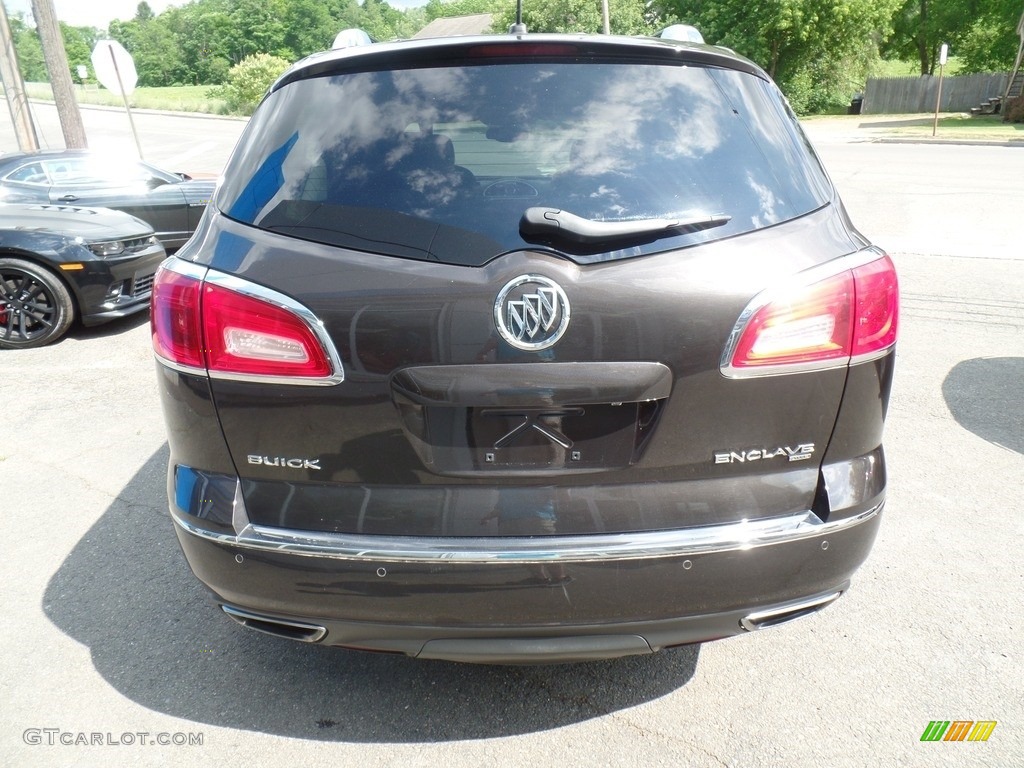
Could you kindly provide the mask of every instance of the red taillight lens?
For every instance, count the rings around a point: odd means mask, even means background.
[[[151,327],[154,350],[159,357],[174,364],[195,368],[204,368],[200,319],[200,280],[161,267],[155,276],[151,301]]]
[[[853,270],[856,286],[856,319],[851,354],[854,359],[886,349],[894,344],[897,336],[899,295],[897,274],[890,258],[886,255],[881,258],[863,265]]]
[[[853,277],[848,271],[819,283],[797,290],[758,309],[748,322],[733,354],[733,367],[742,368],[764,365],[785,365],[836,360],[849,356],[851,331],[850,315],[854,297]]]
[[[308,384],[330,384],[341,380],[341,372],[313,327],[315,320],[305,309],[287,297],[228,276],[211,274],[204,279],[205,270],[197,269],[193,275],[162,267],[155,278],[152,302],[152,332],[154,349],[158,357],[174,365],[207,371],[210,376],[228,378],[282,380]]]
[[[895,344],[898,318],[898,290],[895,269],[889,257],[884,255],[876,259],[783,292],[774,291],[763,303],[756,299],[737,325],[722,370],[728,376],[753,376],[825,368],[872,357]]]
[[[215,372],[274,377],[329,377],[332,373],[332,365],[318,338],[306,323],[291,311],[264,300],[233,291],[220,285],[206,283],[203,288],[203,322],[209,370]]]

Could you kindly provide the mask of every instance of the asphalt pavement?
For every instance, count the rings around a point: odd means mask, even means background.
[[[0,401],[5,405],[0,455],[0,519],[5,524],[0,571],[6,613],[0,631],[0,766],[298,765],[475,767],[480,765],[809,766],[1024,766],[1024,659],[1019,638],[1024,627],[1024,504],[1024,255],[1019,226],[1024,207],[1024,149],[1000,147],[892,145],[814,131],[810,135],[861,230],[891,252],[901,275],[902,321],[895,382],[886,435],[890,491],[879,540],[848,595],[821,613],[776,629],[645,657],[567,666],[481,667],[364,654],[298,644],[243,630],[219,614],[182,559],[166,509],[166,444],[146,323],[139,317],[92,329],[76,329],[52,348],[0,353]],[[137,117],[146,154],[176,169],[219,171],[243,123],[144,115]],[[922,742],[930,722],[996,722],[985,742]],[[123,114],[87,112],[87,129],[110,147],[133,147]],[[0,125],[0,147],[10,147],[9,126]]]

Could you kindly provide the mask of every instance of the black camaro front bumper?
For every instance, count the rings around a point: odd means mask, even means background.
[[[96,258],[81,261],[81,269],[71,271],[61,268],[62,274],[72,285],[80,310],[82,324],[94,325],[147,310],[149,305],[155,272],[166,256],[163,246],[157,241],[145,248],[120,257]]]

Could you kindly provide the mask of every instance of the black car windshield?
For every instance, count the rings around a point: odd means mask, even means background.
[[[828,182],[781,98],[770,84],[751,74],[709,67],[581,61],[519,63],[506,61],[457,66],[360,72],[293,81],[273,93],[256,113],[230,163],[216,201],[219,211],[244,223],[289,236],[381,254],[459,264],[483,264],[502,253],[525,248],[551,248],[583,263],[660,251],[739,234],[799,217],[823,205],[831,196]],[[612,237],[579,237],[556,226],[527,226],[523,215],[532,208],[559,211],[588,231],[619,233]],[[648,226],[647,221],[700,222],[700,226]],[[639,222],[639,226],[590,226],[589,222]]]

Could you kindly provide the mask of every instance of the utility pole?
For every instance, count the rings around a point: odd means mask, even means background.
[[[33,15],[35,20],[61,124],[66,148],[87,148],[87,141],[79,109],[74,93],[74,86],[72,81],[63,41],[52,0],[32,0]]]
[[[18,65],[15,49],[7,15],[2,0],[0,0],[0,77],[3,81],[5,93],[20,151],[30,151],[39,149],[38,137],[32,119],[22,77]]]

